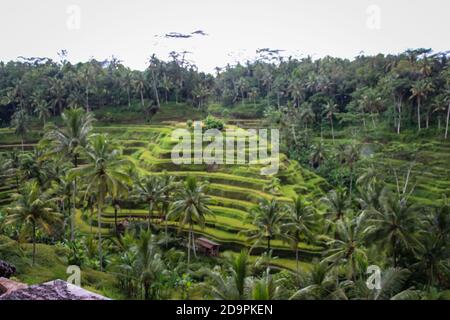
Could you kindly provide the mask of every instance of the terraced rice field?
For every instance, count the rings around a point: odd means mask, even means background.
[[[170,157],[173,146],[178,142],[171,140],[172,129],[176,127],[184,127],[184,124],[160,125],[156,126],[148,125],[95,127],[97,132],[107,133],[123,147],[123,152],[140,167],[141,174],[159,175],[164,172],[175,177],[184,178],[188,176],[195,176],[200,180],[209,182],[209,193],[212,199],[211,208],[214,213],[214,217],[208,217],[204,230],[196,226],[195,231],[219,242],[227,247],[233,248],[251,245],[240,232],[254,227],[244,222],[245,216],[262,198],[270,199],[275,198],[283,202],[290,202],[292,197],[296,194],[301,194],[310,200],[317,200],[323,193],[322,187],[326,187],[326,182],[315,174],[303,169],[295,161],[289,161],[283,154],[281,158],[280,170],[277,176],[281,183],[280,192],[272,193],[267,190],[272,178],[260,174],[260,170],[263,165],[225,165],[211,166],[204,164],[193,164],[177,165],[173,163]],[[126,219],[147,219],[148,213],[144,204],[141,208],[121,207],[119,214],[119,220]],[[111,228],[114,223],[114,208],[107,208],[102,216],[102,226]],[[320,251],[319,247],[301,243],[300,248],[305,255],[313,255]],[[286,252],[289,248],[280,241],[274,241],[273,247]],[[175,223],[169,222],[169,226],[175,228]]]
[[[417,203],[426,206],[434,206],[443,199],[443,195],[450,199],[450,142],[440,139],[419,139],[413,143],[400,141],[407,135],[399,137],[393,133],[392,139],[385,139],[381,140],[366,138],[363,145],[372,151],[370,155],[370,162],[374,164],[380,171],[384,182],[394,190],[396,187],[396,182],[393,170],[397,171],[399,182],[403,186],[408,170],[412,165],[409,188],[413,188],[411,199]],[[351,143],[350,139],[336,139],[335,144],[346,143]],[[329,147],[333,145],[332,139],[328,137],[324,140]]]
[[[311,172],[302,168],[294,161],[288,160],[284,155],[280,156],[280,169],[276,177],[280,180],[281,188],[275,192],[268,190],[273,177],[264,176],[260,174],[260,170],[263,165],[222,165],[212,166],[204,164],[191,164],[175,165],[170,158],[172,149],[177,142],[171,139],[172,130],[179,127],[186,128],[185,123],[172,123],[165,125],[130,125],[96,126],[94,131],[100,133],[106,133],[123,148],[123,154],[137,164],[140,174],[159,175],[165,172],[180,179],[189,176],[195,176],[200,180],[209,182],[209,193],[212,199],[211,206],[214,216],[208,217],[205,228],[195,227],[195,233],[204,235],[221,243],[225,249],[237,250],[244,246],[248,247],[252,245],[240,232],[254,228],[251,224],[244,222],[247,213],[263,198],[270,199],[275,198],[285,203],[290,202],[292,197],[297,194],[301,194],[311,201],[317,200],[328,186],[325,180]],[[122,205],[118,213],[119,221],[126,219],[130,221],[136,220],[145,221],[149,214],[145,203],[134,205]],[[91,221],[88,217],[87,212],[78,211],[76,217],[78,228],[83,233],[98,233],[96,214]],[[104,211],[101,218],[102,231],[106,236],[114,227],[114,211],[112,207],[107,207]],[[15,187],[14,177],[7,177],[0,193],[1,201],[6,204],[11,200],[9,196]],[[277,254],[293,258],[293,251],[284,243],[275,239],[273,246]],[[301,254],[305,257],[309,257],[319,254],[322,248],[308,244],[299,244]],[[168,222],[169,227],[173,229],[179,228],[174,222]],[[254,249],[260,251],[264,249],[264,243]]]

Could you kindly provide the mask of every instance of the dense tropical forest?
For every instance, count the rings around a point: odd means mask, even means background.
[[[145,71],[130,70],[117,58],[72,64],[62,50],[59,61],[35,57],[0,63],[0,167],[0,259],[16,267],[15,279],[31,284],[66,277],[69,264],[81,267],[81,286],[114,299],[241,299],[258,300],[291,299],[450,299],[450,216],[448,199],[450,195],[450,145],[448,135],[450,111],[450,76],[448,53],[416,48],[396,55],[357,56],[352,60],[328,57],[318,59],[285,57],[277,50],[259,49],[254,60],[216,69],[215,75],[199,71],[186,52],[172,52],[167,60],[152,55]],[[174,144],[170,133],[177,128],[192,129],[193,121],[202,121],[205,129],[278,128],[281,140],[279,173],[268,176],[260,176],[261,165],[174,164],[170,158]],[[202,237],[221,245],[218,257],[205,255],[195,244]],[[369,266],[381,269],[380,282],[372,289],[367,283]]]

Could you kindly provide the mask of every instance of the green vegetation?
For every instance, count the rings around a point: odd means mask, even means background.
[[[0,113],[2,124],[11,128],[0,128],[1,179],[0,190],[0,259],[17,265],[17,279],[31,283],[66,277],[65,268],[72,263],[83,269],[83,286],[115,298],[140,299],[420,299],[447,297],[450,280],[449,211],[450,182],[448,129],[449,101],[449,75],[446,55],[419,49],[392,56],[359,56],[352,61],[328,57],[314,61],[310,58],[282,60],[276,63],[263,59],[243,65],[229,66],[213,77],[183,64],[176,54],[169,63],[152,56],[149,68],[142,72],[129,70],[117,61],[98,62],[94,60],[77,64],[33,61],[2,63],[0,70]],[[268,177],[259,173],[264,164],[174,164],[170,155],[177,142],[170,137],[174,129],[192,129],[195,120],[202,120],[203,129],[280,128],[280,171]],[[378,265],[382,270],[382,289],[374,293],[365,286],[368,265]],[[206,256],[195,244],[200,236],[221,244],[220,256]],[[252,151],[247,145],[242,151],[247,155]]]

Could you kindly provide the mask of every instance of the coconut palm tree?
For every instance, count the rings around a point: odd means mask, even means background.
[[[49,81],[50,91],[52,99],[51,101],[53,105],[54,114],[56,114],[56,110],[57,108],[60,114],[61,114],[63,110],[63,105],[65,101],[66,95],[64,84],[63,80],[56,78],[49,78]]]
[[[85,191],[86,197],[95,192],[97,203],[98,230],[99,243],[98,241],[99,252],[100,268],[102,269],[103,262],[102,249],[101,226],[101,220],[102,210],[107,196],[115,197],[122,192],[126,192],[127,188],[132,182],[130,177],[124,172],[125,168],[133,165],[129,160],[122,158],[119,150],[114,148],[115,147],[105,135],[100,134],[91,136],[83,154],[85,155],[87,164],[81,167],[72,168],[69,172],[69,178],[82,177],[85,181],[87,186]]]
[[[13,149],[12,151],[4,153],[2,161],[3,161],[3,166],[4,172],[6,175],[10,175],[14,176],[15,180],[16,188],[17,192],[19,189],[19,185],[21,174],[21,167],[23,158],[23,154],[19,153],[16,149]]]
[[[169,92],[173,86],[172,81],[167,76],[164,72],[161,84],[164,89],[165,95],[165,102],[168,103],[168,98]]]
[[[167,247],[169,238],[168,229],[168,215],[170,211],[170,205],[173,199],[174,194],[177,190],[179,188],[179,184],[175,180],[175,176],[167,175],[165,171],[161,178],[162,195],[161,200],[161,211],[164,218],[165,238]]]
[[[326,147],[321,140],[320,142],[316,144],[313,146],[313,150],[310,155],[310,163],[312,167],[317,168],[327,159],[327,151]]]
[[[262,241],[267,241],[267,255],[271,249],[271,241],[276,237],[282,237],[281,227],[285,220],[285,208],[275,199],[269,200],[263,199],[258,205],[250,211],[246,218],[246,220],[254,225],[256,229],[247,230],[242,232],[248,237],[248,241],[255,241],[252,247],[252,249]]]
[[[175,197],[175,200],[172,205],[171,211],[169,214],[169,219],[177,220],[180,228],[188,224],[188,267],[190,263],[191,251],[193,249],[195,255],[195,242],[193,230],[194,225],[196,224],[203,228],[205,224],[206,216],[214,214],[208,207],[211,198],[207,194],[207,184],[202,183],[198,183],[195,177],[189,175],[184,184]]]
[[[249,298],[252,300],[275,300],[280,299],[282,292],[281,280],[276,281],[270,273],[270,268],[266,268],[268,269],[262,274],[264,275],[260,278],[252,278],[249,285],[250,291]]]
[[[249,280],[249,273],[250,275],[249,267],[248,254],[246,250],[242,250],[239,254],[229,257],[227,263],[229,266],[226,271],[228,271],[226,275],[220,270],[212,270],[205,268],[203,271],[212,283],[205,285],[205,291],[215,299],[222,300],[242,300],[246,298],[246,292]]]
[[[92,126],[95,120],[93,114],[89,112],[86,113],[82,108],[72,108],[64,111],[61,117],[63,123],[63,127],[50,126],[44,137],[44,142],[47,142],[49,146],[49,156],[58,154],[70,160],[74,168],[77,168],[81,149],[86,147],[92,130]],[[76,209],[76,204],[77,182],[75,177],[72,190],[73,194],[72,204],[73,208],[73,211],[71,215],[71,240],[74,240],[74,217]]]
[[[37,96],[33,96],[33,100],[34,112],[43,123],[44,129],[46,124],[46,119],[50,118],[50,113],[49,106],[48,102],[40,96],[39,95]]]
[[[338,112],[338,105],[330,101],[323,106],[324,108],[323,113],[327,119],[329,119],[331,127],[331,130],[333,142],[334,144],[335,138],[334,134],[333,119],[334,115]]]
[[[305,201],[303,197],[298,196],[293,199],[293,204],[288,206],[286,221],[281,227],[282,231],[287,237],[289,242],[294,249],[296,256],[296,267],[297,275],[299,275],[299,251],[298,247],[301,241],[311,241],[314,237],[314,233],[318,220],[314,207]]]
[[[346,189],[338,187],[334,190],[332,190],[325,196],[320,199],[321,202],[325,204],[328,208],[327,212],[328,218],[334,221],[341,220],[344,216],[348,209],[348,198]]]
[[[441,127],[441,115],[442,115],[446,114],[445,129],[445,131],[444,138],[447,139],[448,130],[448,126],[450,114],[450,95],[448,94],[437,95],[433,100],[432,107],[433,108],[432,113],[437,113],[438,115],[438,129],[442,128]]]
[[[388,248],[392,254],[394,267],[398,266],[398,255],[400,246],[410,250],[417,249],[420,245],[417,240],[417,235],[414,229],[418,226],[418,218],[414,207],[403,199],[399,199],[399,196],[387,192],[382,198],[382,205],[381,210],[369,209],[367,213],[369,217],[367,221],[369,227],[367,229],[368,239],[378,242],[384,247]]]
[[[24,150],[24,139],[29,129],[29,117],[24,109],[18,109],[13,115],[11,119],[11,125],[14,129],[14,133],[18,136],[20,137],[21,141],[22,153]]]
[[[141,104],[142,108],[146,107],[145,106],[144,99],[144,93],[146,86],[145,80],[144,76],[140,73],[138,73],[136,77],[133,80],[133,86],[136,91],[140,94]]]
[[[43,192],[36,181],[33,181],[25,183],[20,193],[13,194],[14,201],[13,205],[7,209],[8,214],[6,222],[8,224],[18,224],[24,231],[28,231],[31,227],[32,242],[33,244],[32,259],[33,266],[35,264],[36,250],[36,233],[38,229],[48,233],[50,233],[52,229],[60,219],[60,214],[55,211],[54,204],[54,199],[51,198],[51,192]]]
[[[312,109],[312,107],[310,103],[305,103],[301,105],[300,117],[303,121],[305,125],[305,128],[308,129],[308,123],[313,123],[315,118],[315,115]]]
[[[312,268],[300,278],[300,288],[288,299],[293,300],[316,299],[314,300],[329,299],[334,299],[347,300],[347,296],[345,293],[345,289],[349,287],[351,283],[347,281],[340,283],[336,277],[336,274],[330,270],[327,263],[323,261],[319,262],[315,259],[312,264]]]
[[[154,297],[154,293],[152,287],[157,279],[165,270],[164,263],[156,245],[153,243],[151,231],[147,230],[148,231],[141,231],[135,248],[136,252],[136,259],[133,265],[134,273],[137,274],[139,279],[142,284],[144,291],[144,299],[150,299]]]
[[[417,109],[417,115],[418,129],[420,132],[421,128],[421,103],[426,99],[428,95],[433,89],[432,83],[427,79],[420,79],[414,83],[411,89],[411,94],[410,99],[416,99]]]
[[[162,200],[164,189],[161,178],[157,176],[148,176],[138,181],[136,185],[135,190],[137,197],[144,202],[148,204],[148,230],[151,230],[151,225],[153,217],[153,212],[154,210]]]
[[[351,143],[351,144],[345,146],[344,150],[343,151],[340,155],[342,158],[344,163],[349,167],[350,171],[350,182],[349,195],[351,198],[352,194],[353,181],[354,167],[355,163],[359,160],[361,151],[360,149],[361,149],[360,145],[359,145],[355,143]]]
[[[344,218],[336,222],[336,227],[335,238],[327,242],[328,249],[324,261],[325,262],[331,263],[332,267],[336,267],[345,266],[347,277],[350,281],[350,279],[356,280],[357,275],[367,263],[367,256],[364,244],[365,237],[364,228],[364,215],[352,218]]]
[[[450,273],[450,265],[448,264],[450,257],[450,252],[448,245],[450,238],[450,207],[447,199],[444,197],[442,203],[433,209],[424,220],[422,226],[422,233],[420,238],[420,242],[422,245],[417,248],[417,262],[412,266],[419,272],[425,271],[426,275],[427,283],[427,288],[438,285],[443,285],[445,282],[445,275]]]
[[[419,297],[419,292],[410,287],[405,289],[406,283],[410,277],[411,273],[408,269],[396,268],[389,268],[381,272],[380,283],[379,289],[369,289],[365,281],[358,280],[351,289],[352,295],[358,299],[369,300],[417,300]]]

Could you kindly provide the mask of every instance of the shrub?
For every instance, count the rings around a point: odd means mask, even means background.
[[[224,127],[224,122],[221,120],[214,117],[210,115],[208,115],[204,120],[204,129],[206,130],[211,129],[215,129],[222,130]]]

